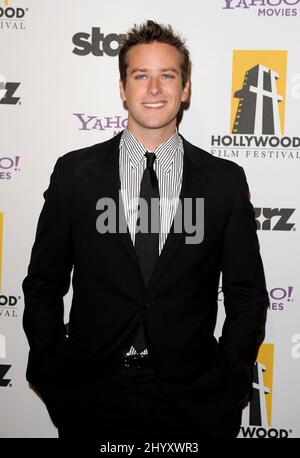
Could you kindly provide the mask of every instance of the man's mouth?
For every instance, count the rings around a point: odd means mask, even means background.
[[[157,102],[153,103],[155,102],[147,103],[147,102],[142,104],[144,107],[152,109],[156,109],[161,108],[166,105],[167,102],[165,101],[159,101],[161,102]]]

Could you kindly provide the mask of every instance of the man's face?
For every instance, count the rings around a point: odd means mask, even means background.
[[[187,100],[189,93],[189,83],[188,81],[183,89],[182,85],[181,70],[180,64],[181,62],[181,56],[175,47],[167,44],[156,42],[149,44],[140,44],[133,47],[128,53],[127,57],[128,61],[126,87],[120,81],[120,92],[121,98],[127,104],[128,112],[128,127],[133,133],[150,129],[175,129],[177,115],[180,109],[181,103]]]

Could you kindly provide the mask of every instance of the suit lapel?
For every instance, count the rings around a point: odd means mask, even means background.
[[[97,175],[97,180],[99,180],[99,186],[101,191],[101,195],[111,198],[116,203],[117,229],[118,233],[119,221],[119,215],[121,215],[122,220],[125,222],[126,232],[120,233],[114,238],[121,247],[127,254],[138,269],[140,269],[139,264],[126,221],[124,207],[120,192],[121,186],[119,170],[119,161],[121,132],[111,140],[111,146],[103,156],[99,155],[99,167]]]
[[[119,169],[119,148],[122,132],[110,141],[110,146],[103,154],[99,154],[99,167],[96,175],[100,192],[100,195],[111,198],[116,203],[117,215],[122,214],[123,221],[126,221],[123,203],[119,193],[121,188]],[[183,174],[182,185],[179,198],[183,204],[185,198],[197,198],[205,197],[205,188],[208,176],[206,161],[203,161],[198,149],[193,146],[182,137],[184,149],[183,164]],[[169,263],[172,260],[181,244],[185,242],[185,236],[190,234],[185,233],[184,226],[181,233],[174,232],[174,219],[170,230],[157,264],[149,283],[148,289],[152,287],[159,279]],[[127,233],[119,233],[114,239],[127,254],[138,270],[142,279],[139,263],[131,238],[127,224],[126,225]]]
[[[203,162],[199,156],[198,150],[190,144],[182,137],[184,146],[183,167],[183,174],[182,185],[179,197],[183,208],[184,199],[188,198],[192,199],[204,197],[205,195],[205,188],[208,176],[206,163]],[[181,234],[174,232],[174,224],[175,216],[167,238],[155,269],[149,283],[149,288],[153,287],[156,282],[157,282],[171,260],[172,260],[181,244],[185,243],[185,238],[187,234],[183,226]],[[179,208],[175,214],[178,215]]]

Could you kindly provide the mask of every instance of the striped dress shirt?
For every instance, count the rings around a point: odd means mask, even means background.
[[[157,176],[159,189],[160,201],[160,222],[159,245],[159,255],[160,255],[171,227],[177,207],[182,183],[183,161],[183,146],[181,138],[176,130],[174,134],[166,141],[152,151],[157,156],[153,166]],[[144,155],[149,150],[134,137],[127,128],[125,129],[121,137],[120,146],[119,167],[122,199],[124,208],[126,221],[129,229],[133,245],[135,244],[135,238],[138,213],[138,203],[140,192],[140,187],[147,160]],[[136,354],[136,351],[132,345],[127,354]],[[149,350],[145,349],[142,353],[147,354]]]
[[[158,180],[160,199],[160,223],[159,246],[159,253],[160,255],[171,227],[178,203],[182,182],[183,158],[183,146],[181,138],[177,131],[165,142],[152,151],[156,156],[154,163],[154,167]],[[125,214],[127,224],[130,232],[133,246],[135,242],[136,227],[138,212],[138,201],[140,193],[140,185],[147,161],[144,155],[148,150],[130,133],[128,129],[125,129],[121,138],[120,145],[120,156],[119,164],[121,187],[121,191]]]

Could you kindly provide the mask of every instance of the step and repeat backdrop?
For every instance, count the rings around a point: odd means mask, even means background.
[[[299,191],[300,139],[300,0],[174,0],[170,3],[157,0],[142,3],[136,0],[105,2],[101,0],[66,0],[59,2],[48,0],[0,0],[0,230],[0,437],[57,437],[57,430],[52,424],[44,404],[28,386],[25,378],[28,350],[28,344],[22,328],[22,317],[24,304],[21,284],[26,275],[38,217],[43,204],[43,192],[47,189],[51,172],[58,157],[72,150],[104,141],[120,132],[127,125],[127,113],[123,108],[119,95],[118,55],[120,39],[132,25],[150,19],[171,25],[185,37],[192,57],[192,94],[190,107],[184,114],[179,130],[187,139],[215,156],[234,161],[244,167],[251,192],[270,300],[265,341],[261,347],[254,369],[253,398],[244,411],[239,437],[264,438],[287,438],[300,437],[300,262],[300,195]],[[216,337],[220,335],[224,318],[223,297],[220,289]],[[65,318],[67,323],[72,293],[71,289],[65,298]],[[82,315],[90,314],[82,305]]]

